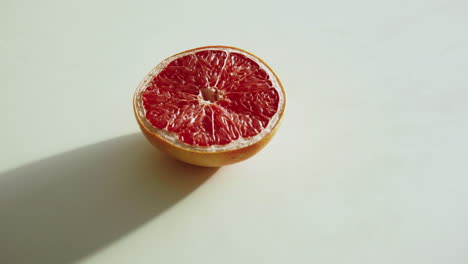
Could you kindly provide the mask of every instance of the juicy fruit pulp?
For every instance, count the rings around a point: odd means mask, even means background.
[[[204,50],[182,56],[173,60],[152,79],[142,93],[143,106],[145,110],[146,119],[155,127],[175,134],[180,141],[190,145],[204,147],[216,145],[225,145],[242,138],[244,139],[252,137],[258,134],[267,127],[272,118],[278,110],[280,100],[278,90],[274,87],[269,74],[254,61],[240,53],[229,51],[212,49],[214,50]]]

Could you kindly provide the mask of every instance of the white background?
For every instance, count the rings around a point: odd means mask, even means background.
[[[1,0],[0,9],[0,263],[339,263],[468,263],[468,5],[466,1],[369,1],[137,1],[25,1]],[[132,110],[132,94],[142,78],[162,59],[186,49],[215,44],[237,46],[260,56],[274,69],[283,82],[288,96],[284,125],[268,147],[248,161],[216,170],[189,166],[172,160],[151,147],[140,134]]]

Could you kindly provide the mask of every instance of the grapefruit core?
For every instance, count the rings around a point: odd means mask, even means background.
[[[172,56],[161,62],[145,77],[136,90],[133,101],[134,112],[138,123],[145,137],[156,147],[179,160],[199,166],[218,167],[244,160],[252,156],[262,149],[271,139],[277,130],[285,109],[285,93],[281,82],[268,65],[256,56],[238,48],[223,46],[209,46],[189,50]]]

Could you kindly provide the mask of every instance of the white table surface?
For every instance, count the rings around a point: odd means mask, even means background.
[[[0,204],[0,263],[252,263],[425,263],[468,264],[468,1],[452,1],[273,1],[23,1],[0,1]],[[141,135],[132,112],[132,95],[139,82],[159,61],[177,52],[196,47],[216,44],[236,46],[257,54],[270,64],[282,80],[288,95],[288,105],[283,126],[268,147],[248,161],[218,169],[197,168],[173,161],[150,146]]]

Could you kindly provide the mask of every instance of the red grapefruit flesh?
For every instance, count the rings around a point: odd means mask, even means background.
[[[135,114],[142,131],[151,142],[162,150],[183,161],[196,165],[217,167],[243,160],[255,154],[268,142],[275,132],[284,112],[285,96],[283,88],[278,78],[266,64],[256,56],[236,48],[220,46],[213,46],[191,50],[174,55],[161,63],[147,76],[137,89],[134,99]]]

